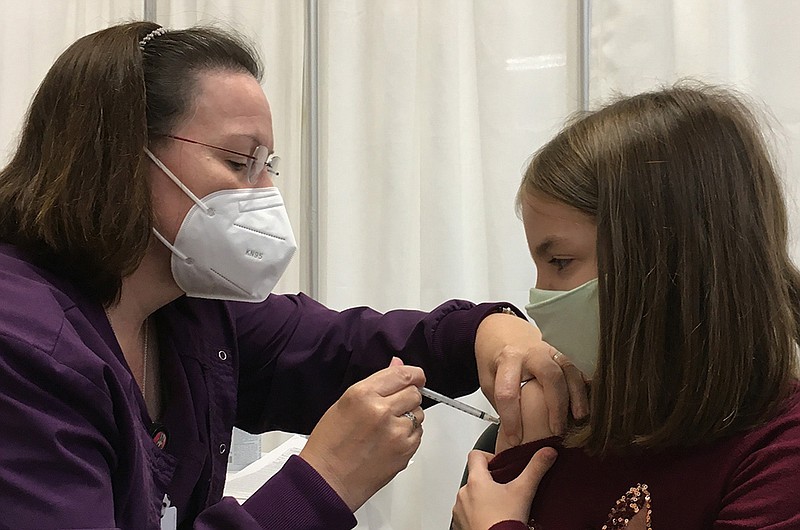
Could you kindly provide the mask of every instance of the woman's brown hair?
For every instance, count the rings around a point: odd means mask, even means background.
[[[90,296],[107,305],[118,297],[123,277],[133,272],[142,260],[149,241],[153,219],[144,148],[172,130],[192,106],[198,73],[217,69],[246,72],[261,80],[261,68],[255,51],[237,35],[212,28],[200,27],[168,32],[149,40],[142,50],[138,42],[160,26],[149,22],[135,22],[112,27],[83,37],[70,46],[48,71],[30,105],[15,154],[0,174],[0,239],[26,251],[36,262],[78,283]]]
[[[579,116],[534,155],[524,175],[518,200],[533,192],[565,203],[596,218],[601,336],[598,366],[591,384],[591,414],[588,423],[575,431],[567,441],[595,454],[704,444],[754,426],[773,415],[790,391],[797,372],[796,352],[800,311],[800,275],[787,254],[787,216],[780,182],[754,114],[732,92],[710,86],[682,83],[673,87],[619,100],[595,112]]]

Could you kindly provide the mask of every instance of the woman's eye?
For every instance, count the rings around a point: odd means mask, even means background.
[[[562,271],[574,260],[571,258],[553,258],[548,262],[555,266],[558,271]]]
[[[231,160],[227,161],[229,165],[233,170],[238,172],[243,171],[247,169],[247,164],[238,162]]]

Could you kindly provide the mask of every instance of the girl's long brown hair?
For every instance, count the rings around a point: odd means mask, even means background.
[[[781,186],[756,118],[735,94],[721,88],[685,84],[619,100],[596,112],[580,116],[535,154],[524,176],[519,195],[541,193],[596,217],[601,332],[598,366],[591,385],[591,418],[567,440],[595,454],[702,444],[757,425],[774,414],[791,389],[797,373],[796,353],[800,310],[800,275],[787,254],[787,217]]]

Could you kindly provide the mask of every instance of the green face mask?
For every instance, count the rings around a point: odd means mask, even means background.
[[[541,331],[543,339],[568,357],[580,371],[590,378],[594,373],[599,350],[599,308],[597,279],[594,279],[570,291],[551,291],[532,288],[530,292],[530,302],[526,307],[527,313]]]

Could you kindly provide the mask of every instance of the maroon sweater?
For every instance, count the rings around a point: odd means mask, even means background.
[[[640,509],[650,509],[653,529],[745,529],[800,530],[800,385],[780,415],[764,425],[710,445],[631,457],[591,458],[578,449],[566,449],[554,437],[508,449],[494,457],[489,467],[495,480],[505,483],[518,476],[534,453],[543,446],[557,447],[560,455],[541,483],[531,508],[532,526],[543,530],[625,528],[625,522],[613,524],[611,513],[624,518],[632,516],[631,503],[637,501]],[[528,525],[517,521],[505,521],[494,525],[490,530],[524,530]]]

